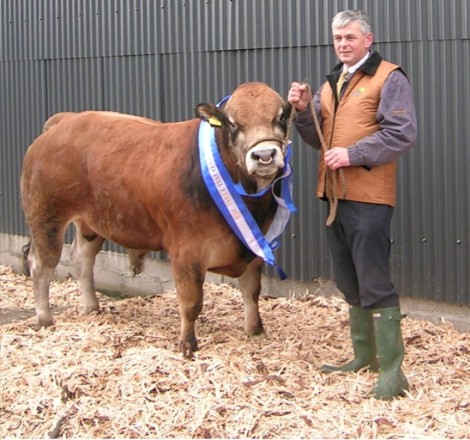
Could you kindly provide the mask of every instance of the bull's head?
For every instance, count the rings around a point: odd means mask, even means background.
[[[266,84],[257,82],[249,82],[239,86],[225,103],[218,107],[212,104],[199,104],[196,109],[197,116],[220,126],[224,133],[223,138],[234,156],[238,166],[244,169],[246,173],[256,180],[258,189],[265,187],[274,179],[280,169],[284,167],[285,148],[288,141],[287,136],[287,128],[292,106],[283,100],[281,96]]]

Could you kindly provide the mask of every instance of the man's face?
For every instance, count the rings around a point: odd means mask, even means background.
[[[333,30],[333,36],[335,52],[340,61],[347,66],[352,66],[361,60],[369,50],[373,41],[373,34],[371,33],[364,34],[361,29],[357,21],[354,21],[342,28]]]

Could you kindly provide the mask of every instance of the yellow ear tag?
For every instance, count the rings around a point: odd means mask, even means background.
[[[207,120],[211,126],[216,127],[214,126],[220,127],[222,126],[222,122],[215,117],[213,116]]]

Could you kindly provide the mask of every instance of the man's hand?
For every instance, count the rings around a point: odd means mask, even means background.
[[[306,110],[312,98],[311,94],[310,89],[307,84],[301,84],[297,82],[293,82],[290,89],[288,93],[287,101],[298,111],[302,111]]]
[[[350,166],[350,162],[347,148],[341,147],[335,147],[325,152],[325,163],[331,170],[335,170],[342,167],[346,167]]]

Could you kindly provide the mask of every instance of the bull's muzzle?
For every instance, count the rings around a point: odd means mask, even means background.
[[[274,160],[276,155],[278,152],[276,148],[262,148],[258,149],[254,149],[251,154],[252,158],[254,161],[258,161],[263,165],[269,165]]]
[[[246,156],[246,163],[247,169],[250,174],[254,174],[265,177],[276,174],[279,169],[284,167],[284,156],[282,147],[282,143],[278,140],[265,140],[259,142],[250,148]]]

